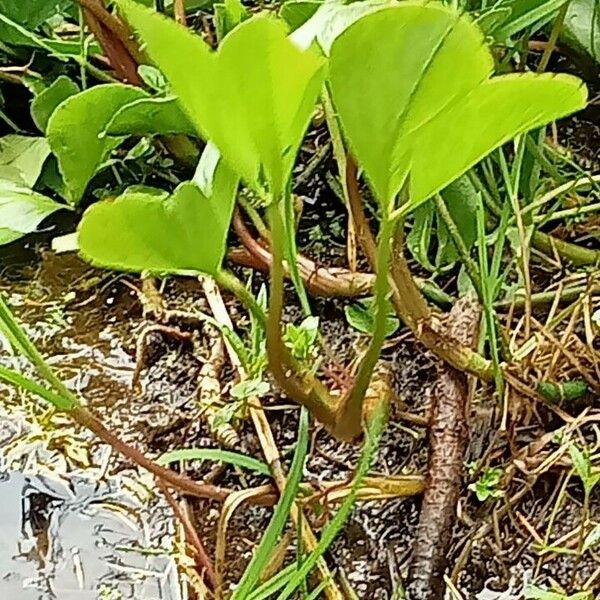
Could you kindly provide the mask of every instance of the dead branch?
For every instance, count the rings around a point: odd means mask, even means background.
[[[466,373],[456,370],[445,363],[440,363],[438,376],[433,392],[433,407],[429,443],[430,450],[427,479],[409,572],[408,597],[412,600],[442,600],[445,593],[444,575],[448,564],[448,554],[463,477],[463,463],[467,446],[468,434],[466,415],[468,390]],[[454,306],[443,326],[449,338],[468,347],[473,347],[477,338],[480,315],[480,308],[475,301],[469,298],[462,298]]]

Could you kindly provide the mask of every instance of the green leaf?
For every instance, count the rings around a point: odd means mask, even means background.
[[[407,246],[413,256],[423,267],[432,272],[436,270],[435,266],[430,262],[429,253],[433,232],[434,210],[433,202],[429,201],[422,204],[413,212],[413,224],[408,235],[406,240]]]
[[[283,340],[290,350],[292,355],[299,360],[308,360],[312,353],[318,336],[319,318],[314,316],[308,316],[297,326],[290,323],[286,325]]]
[[[58,159],[59,167],[64,179],[69,201],[74,204],[80,201],[90,180],[121,141],[119,138],[112,138],[102,135],[107,125],[119,109],[125,105],[147,96],[143,90],[122,84],[107,84],[93,87],[68,98],[59,105],[50,117],[47,126],[47,136],[52,150]]]
[[[314,0],[300,0],[298,1],[291,1],[285,2],[281,8],[279,15],[290,27],[292,31],[297,29],[309,20],[323,4],[322,0],[312,1]]]
[[[498,498],[504,496],[504,492],[499,487],[504,473],[502,469],[497,467],[491,468],[487,467],[482,473],[476,482],[469,484],[468,489],[475,492],[477,498],[480,502],[484,502],[489,498]]]
[[[128,0],[120,0],[118,4],[127,19],[143,40],[147,53],[164,74],[179,101],[202,137],[216,145],[229,165],[255,190],[263,192],[265,180],[273,197],[279,198],[289,179],[298,149],[311,116],[324,76],[322,59],[310,52],[302,52],[287,38],[283,24],[271,17],[256,16],[243,23],[227,36],[217,52],[212,52],[200,37],[177,24]]]
[[[14,370],[0,366],[0,380],[23,390],[35,396],[37,396],[45,400],[61,411],[70,411],[76,406],[73,400],[56,393],[56,392],[41,385],[35,381]],[[0,319],[0,330],[4,329],[2,321]]]
[[[596,0],[571,0],[565,19],[565,22],[561,34],[561,39],[590,55],[598,63],[600,63],[600,3]]]
[[[72,96],[77,94],[80,90],[76,83],[66,76],[61,75],[35,97],[31,104],[31,112],[33,120],[40,131],[45,132],[47,127],[48,121],[53,112],[63,101]]]
[[[563,593],[555,592],[530,584],[525,588],[524,598],[528,600],[592,600],[592,593],[585,591],[569,595]]]
[[[34,30],[59,11],[61,4],[65,5],[65,2],[44,0],[0,0],[0,14],[28,30]],[[7,44],[21,44],[27,42],[27,38],[23,36],[13,28],[1,22],[0,27],[0,39]]]
[[[261,379],[248,379],[240,382],[233,386],[230,393],[232,397],[241,400],[250,398],[254,396],[259,397],[265,396],[270,390],[269,384]]]
[[[67,207],[12,181],[0,180],[0,245],[7,244],[29,233],[34,232],[42,221],[51,214]]]
[[[154,194],[127,192],[115,200],[98,202],[90,207],[85,213],[79,227],[79,247],[84,258],[95,265],[125,271],[163,273],[205,273],[214,274],[219,271],[226,250],[226,240],[237,189],[237,180],[225,166],[217,170],[212,197],[206,197],[194,183],[182,183],[167,201]]]
[[[225,0],[225,3],[219,3],[214,5],[214,19],[217,39],[220,44],[223,38],[248,17],[248,13],[242,4],[240,0]]]
[[[342,0],[331,0],[321,4],[314,14],[299,28],[292,33],[290,37],[300,48],[309,48],[313,42],[317,42],[325,54],[329,55],[334,40],[352,24],[364,16],[384,8],[388,8],[396,4],[395,0],[364,0],[347,4]]]
[[[181,108],[175,97],[148,97],[138,99],[118,109],[106,127],[105,133],[114,136],[180,134],[195,135],[195,129]]]
[[[298,563],[293,563],[281,569],[270,579],[264,583],[255,587],[253,591],[249,595],[247,600],[263,600],[272,599],[274,594],[288,583],[295,573],[298,565]]]
[[[9,244],[19,239],[24,236],[24,234],[7,228],[0,227],[0,246]]]
[[[586,536],[584,542],[582,550],[584,552],[589,549],[593,548],[600,543],[600,524],[597,524]]]
[[[208,196],[212,195],[212,188],[214,180],[215,172],[221,160],[221,155],[218,149],[212,142],[208,141],[200,157],[193,178],[193,182],[196,183],[204,194]]]
[[[466,247],[471,249],[477,240],[477,191],[467,176],[462,176],[440,191],[450,214]],[[447,230],[445,223],[439,217],[437,221],[438,237],[438,247],[436,261],[437,267],[443,267],[459,260],[459,253]]]
[[[600,474],[592,474],[592,467],[588,449],[582,451],[572,442],[569,447],[569,451],[573,467],[582,481],[583,486],[587,494],[590,494],[600,478]]]
[[[480,31],[470,18],[440,4],[405,2],[396,7],[381,10],[360,19],[337,38],[331,49],[330,76],[333,99],[350,146],[371,184],[384,212],[394,209],[395,198],[405,181],[409,179],[410,209],[452,182],[494,149],[519,134],[585,107],[586,89],[578,79],[567,75],[514,74],[490,78],[493,68],[493,59]]]
[[[372,297],[371,299],[359,301],[359,302],[347,305],[344,310],[346,318],[350,326],[363,333],[373,335],[375,323],[374,320],[374,303]],[[386,338],[396,332],[400,325],[399,320],[393,316],[393,311],[390,305],[390,313],[386,321]]]
[[[42,137],[34,137],[12,134],[0,138],[0,176],[23,184],[28,187],[33,187],[40,175],[44,164],[50,153],[50,148],[46,139]]]
[[[556,12],[567,0],[505,0],[501,3],[501,7],[510,9],[510,12],[504,20],[492,32],[495,38],[499,40],[504,40],[529,27],[536,25],[536,29],[540,28],[552,19],[553,16]],[[535,32],[531,31],[530,35]]]
[[[141,64],[138,68],[138,73],[147,87],[160,94],[166,94],[168,91],[168,85],[162,73],[152,65]]]

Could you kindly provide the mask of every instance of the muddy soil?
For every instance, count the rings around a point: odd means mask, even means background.
[[[176,597],[170,569],[175,569],[173,554],[164,555],[165,549],[173,550],[174,525],[167,509],[154,510],[160,500],[138,481],[128,465],[76,428],[58,431],[51,423],[65,424],[59,416],[51,420],[25,398],[6,388],[0,388],[11,412],[3,417],[3,471],[9,475],[2,519],[3,558],[1,586],[17,600],[32,598],[31,589],[41,598],[69,598],[63,590],[100,590],[103,585],[116,584],[123,598]],[[175,448],[216,446],[196,406],[197,373],[203,359],[202,338],[192,347],[170,342],[141,377],[142,393],[131,391],[136,337],[145,326],[138,298],[131,286],[140,286],[135,278],[94,271],[74,256],[43,252],[37,265],[12,270],[1,286],[19,318],[69,386],[79,391],[108,424],[129,441],[154,456]],[[503,504],[479,503],[467,489],[463,490],[450,564],[462,557],[458,580],[463,597],[490,600],[520,598],[524,583],[536,575],[568,586],[588,580],[599,566],[593,553],[575,564],[572,556],[553,555],[542,561],[518,515],[543,523],[552,507],[547,503],[562,479],[559,471],[538,477],[510,514],[500,513]],[[330,566],[342,573],[360,598],[388,599],[399,572],[404,572],[419,511],[419,498],[359,503],[327,556]],[[429,389],[435,375],[434,361],[403,332],[388,344],[385,355],[395,374],[395,390],[404,410],[427,415]],[[389,475],[420,473],[426,466],[427,448],[425,431],[391,416],[372,474]],[[304,480],[319,488],[323,482],[349,479],[357,459],[357,447],[335,441],[320,426],[314,426]],[[270,509],[240,506],[230,523],[227,550],[227,581],[231,584],[240,576],[270,518]],[[340,364],[350,361],[365,339],[347,326],[339,301],[315,300],[312,304],[322,320],[327,346]],[[295,438],[298,409],[277,395],[264,400],[281,455],[289,461]],[[488,448],[498,417],[487,399],[479,399],[473,409],[470,460],[477,460]],[[217,484],[239,488],[268,482],[262,475],[243,475],[229,466],[215,476],[211,465],[193,463],[188,469],[196,478],[211,476]],[[569,488],[550,541],[579,526],[581,494],[575,481]],[[180,307],[206,309],[197,283],[172,279],[165,289],[166,300]],[[191,499],[197,525],[210,552],[214,550],[219,504]],[[239,451],[262,459],[257,439],[250,422],[241,426]],[[242,311],[230,303],[233,316],[240,328],[247,326]],[[591,519],[600,516],[600,495],[593,496]],[[105,504],[120,506],[118,519],[103,512]],[[492,449],[500,455],[506,450],[507,440],[496,439]],[[31,504],[29,490],[38,488],[39,502]],[[317,530],[328,514],[311,519]],[[54,484],[51,493],[46,490],[47,473]],[[114,533],[107,542],[101,534],[105,528]],[[131,520],[123,533],[121,519]],[[22,362],[2,355],[3,362]],[[287,560],[295,558],[292,543]],[[44,474],[40,477],[21,475],[31,472]],[[524,482],[518,481],[511,489],[520,489]],[[226,369],[225,378],[231,380],[233,373]]]

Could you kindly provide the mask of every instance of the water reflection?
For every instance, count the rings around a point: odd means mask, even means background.
[[[154,499],[150,505],[121,486],[117,480],[95,482],[74,478],[67,482],[44,477],[10,473],[0,477],[0,597],[15,600],[81,600],[94,599],[179,600],[181,594],[176,564],[172,554],[174,524],[167,508]]]

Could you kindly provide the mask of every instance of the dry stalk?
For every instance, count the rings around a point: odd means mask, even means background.
[[[270,427],[259,398],[251,398],[249,402],[250,415],[255,426],[265,458],[270,467],[277,486],[281,493],[285,489],[286,477],[281,464],[281,458]],[[203,277],[201,283],[214,317],[220,324],[233,328],[230,317],[219,290],[212,280]],[[317,539],[297,503],[293,503],[290,512],[294,524],[301,532],[304,547],[310,552],[317,546]],[[332,574],[323,558],[316,564],[320,579],[329,582],[325,588],[324,593],[328,600],[343,600],[343,596],[336,584]],[[232,364],[242,379],[245,377],[245,373],[237,355],[229,343],[225,340],[226,347]]]

